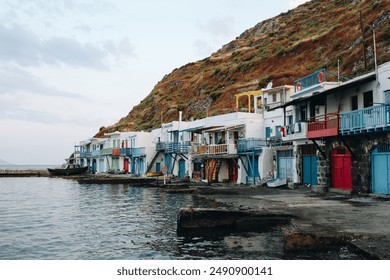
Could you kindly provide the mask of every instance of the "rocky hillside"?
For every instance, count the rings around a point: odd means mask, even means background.
[[[338,59],[342,76],[352,77],[374,69],[372,25],[375,28],[378,64],[390,61],[390,0],[313,0],[307,3],[280,15],[262,22],[242,34],[206,59],[185,65],[164,76],[145,99],[116,124],[109,127],[102,127],[96,136],[102,136],[105,132],[120,131],[149,130],[160,126],[162,118],[164,123],[178,119],[178,111],[183,111],[183,120],[202,118],[206,116],[232,112],[235,105],[235,94],[245,91],[264,88],[271,79],[274,86],[293,84],[294,80],[304,76],[318,69],[325,67],[330,71],[337,73]],[[367,69],[363,59],[363,49],[365,49]],[[360,25],[360,13],[362,21]]]

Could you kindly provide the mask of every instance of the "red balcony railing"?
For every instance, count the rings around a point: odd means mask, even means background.
[[[336,136],[339,134],[340,123],[339,118],[339,114],[337,113],[331,113],[329,114],[322,115],[320,116],[316,116],[315,119],[308,122],[308,126],[307,137],[308,139],[321,138],[325,137]]]

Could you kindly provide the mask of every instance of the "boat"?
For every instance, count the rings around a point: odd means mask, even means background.
[[[271,179],[266,182],[267,186],[270,187],[277,187],[285,185],[287,185],[287,179],[285,178],[278,178],[274,179]]]
[[[148,177],[158,177],[163,175],[163,173],[161,172],[149,172],[145,175]]]
[[[59,168],[48,168],[49,173],[52,175],[61,175],[63,176],[83,174],[87,172],[88,166],[83,166],[83,167],[78,164],[73,164],[65,163]]]

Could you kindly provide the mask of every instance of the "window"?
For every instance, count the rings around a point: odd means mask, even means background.
[[[384,90],[385,99],[385,103],[388,104],[390,103],[390,90],[386,90],[385,92]]]
[[[357,96],[352,96],[351,99],[351,110],[353,111],[358,109],[358,100]]]
[[[373,91],[370,91],[363,93],[364,103],[364,108],[373,106]]]
[[[276,102],[277,100],[277,94],[273,94],[272,97],[272,102]]]
[[[287,116],[287,123],[288,125],[292,125],[293,123],[293,116],[291,115],[289,116]]]

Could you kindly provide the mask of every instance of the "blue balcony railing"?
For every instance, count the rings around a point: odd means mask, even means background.
[[[185,141],[187,142],[174,142],[166,143],[166,152],[169,153],[183,154],[187,154],[188,152],[189,147],[191,147],[191,142],[189,141]]]
[[[325,67],[324,69],[319,70],[309,75],[299,79],[294,82],[294,87],[295,91],[294,92],[296,93],[305,89],[321,83],[326,82],[326,78],[327,74]]]
[[[378,131],[390,129],[390,104],[384,104],[382,105],[374,106],[361,109],[350,112],[344,112],[340,114],[341,120],[341,126],[340,131],[342,135],[362,133],[374,131]]]
[[[249,138],[247,139],[239,139],[237,143],[238,154],[239,153],[254,151],[258,151],[267,146],[267,140],[265,139]]]
[[[145,148],[143,147],[141,148],[121,148],[120,151],[120,156],[124,156],[135,157],[144,156],[146,155]]]

